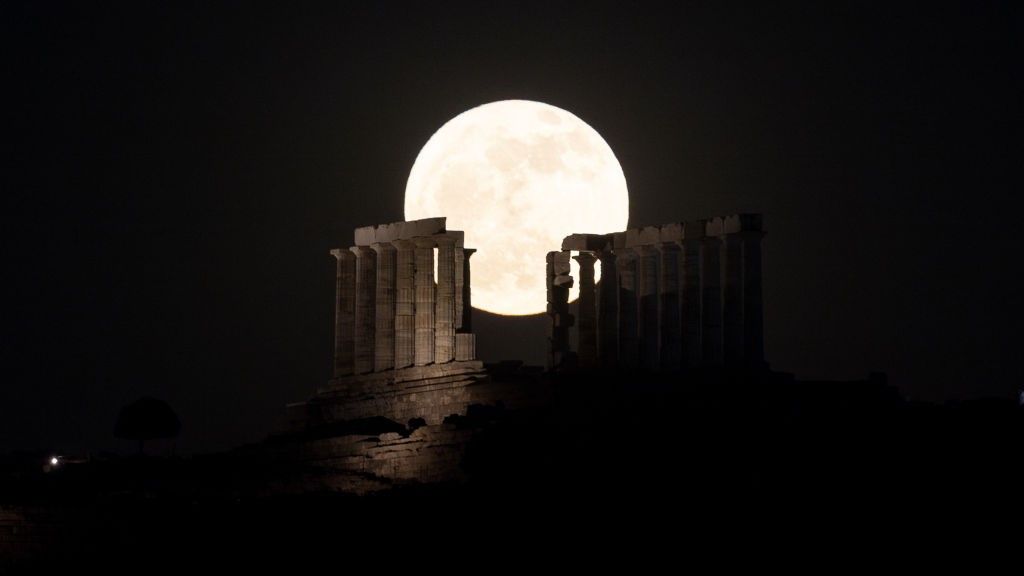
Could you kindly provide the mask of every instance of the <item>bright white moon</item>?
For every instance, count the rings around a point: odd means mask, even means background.
[[[472,306],[502,315],[523,315],[540,313],[546,310],[545,258],[548,251],[560,249],[562,238],[574,232],[606,233],[625,230],[628,219],[628,195],[624,174],[610,147],[594,129],[568,111],[543,103],[521,100],[492,102],[467,111],[447,122],[434,134],[419,153],[408,179],[405,200],[406,220],[446,216],[448,229],[466,231],[466,246],[479,249],[472,259]]]

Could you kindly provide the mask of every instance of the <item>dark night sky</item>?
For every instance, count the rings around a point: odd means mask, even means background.
[[[6,162],[3,172],[4,283],[0,447],[125,448],[110,435],[118,407],[146,393],[165,399],[181,414],[185,451],[218,449],[262,438],[288,402],[304,399],[329,376],[334,264],[327,250],[350,243],[354,226],[401,220],[406,176],[420,147],[439,126],[459,112],[488,101],[513,98],[540,100],[574,112],[603,134],[623,164],[631,196],[631,227],[747,210],[765,212],[766,354],[773,367],[807,378],[857,378],[879,370],[914,398],[940,399],[1010,393],[1021,384],[1021,287],[1016,277],[1020,195],[1020,9],[1013,2],[816,3],[769,6],[613,3],[424,3],[380,5],[280,3],[270,8],[237,3],[2,3]],[[521,358],[541,364],[545,322],[539,318],[506,319],[476,315],[483,359]]]

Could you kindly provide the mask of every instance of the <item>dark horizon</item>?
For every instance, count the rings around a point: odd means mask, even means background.
[[[634,6],[612,2],[421,6],[362,4],[257,7],[227,2],[160,5],[12,3],[0,7],[11,80],[4,109],[12,146],[4,179],[8,311],[4,323],[0,449],[131,449],[112,437],[120,407],[146,394],[166,400],[181,416],[183,452],[216,450],[262,439],[288,403],[303,400],[330,376],[334,260],[328,250],[350,244],[354,227],[402,220],[405,179],[421,146],[448,118],[487,101],[520,98],[547,102],[576,114],[603,135],[623,165],[630,193],[630,228],[737,212],[765,214],[764,283],[766,358],[773,368],[807,379],[859,379],[879,370],[908,397],[933,401],[1015,395],[1024,378],[1019,356],[1021,309],[1015,217],[1022,205],[1017,184],[1020,8],[1012,3],[788,4],[770,9],[720,5]],[[481,358],[543,364],[545,317],[503,318],[477,311],[474,320]]]

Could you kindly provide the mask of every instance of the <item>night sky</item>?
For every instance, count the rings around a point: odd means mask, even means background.
[[[405,179],[421,146],[446,120],[475,105],[510,98],[539,100],[572,111],[602,134],[622,163],[631,195],[630,227],[744,211],[765,213],[765,353],[773,368],[805,378],[853,379],[882,370],[906,395],[931,400],[1013,394],[1024,382],[1021,359],[1020,210],[1021,9],[1014,2],[816,3],[763,6],[617,3],[444,2],[261,6],[239,3],[32,3],[0,4],[4,49],[3,290],[0,449],[131,450],[111,435],[118,408],[144,394],[162,398],[178,411],[183,424],[180,451],[216,450],[264,438],[286,403],[303,400],[330,375],[335,262],[327,250],[351,244],[353,227],[402,220]],[[477,312],[475,320],[482,358],[543,364],[545,320],[541,317],[500,318]]]

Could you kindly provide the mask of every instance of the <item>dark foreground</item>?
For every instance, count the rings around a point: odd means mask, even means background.
[[[941,532],[965,516],[980,530],[1003,525],[1007,539],[1020,527],[1015,515],[1024,485],[1024,410],[1010,402],[992,400],[938,406],[905,402],[880,379],[854,383],[798,383],[774,377],[751,384],[743,380],[684,388],[669,382],[624,385],[581,378],[560,379],[549,407],[512,412],[493,407],[476,410],[447,424],[480,428],[463,459],[469,482],[432,485],[406,485],[366,496],[297,489],[310,471],[267,462],[259,445],[226,453],[186,458],[135,457],[99,459],[44,473],[36,455],[8,456],[0,483],[0,570],[54,571],[97,566],[113,572],[194,569],[197,561],[232,569],[269,568],[268,562],[284,561],[294,568],[313,562],[351,569],[374,557],[382,569],[422,566],[453,566],[481,557],[485,568],[556,550],[562,558],[594,559],[647,551],[642,557],[652,562],[706,541],[720,545],[773,538],[799,543],[809,536],[829,539],[840,529],[903,539],[928,528]]]

